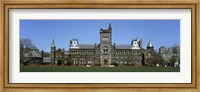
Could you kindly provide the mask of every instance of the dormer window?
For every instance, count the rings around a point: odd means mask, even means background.
[[[132,45],[131,49],[140,49],[139,43],[137,41],[133,41],[131,45]]]
[[[70,48],[79,48],[79,45],[78,40],[74,39],[72,40],[70,40]]]

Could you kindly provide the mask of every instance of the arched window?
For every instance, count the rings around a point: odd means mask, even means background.
[[[90,64],[94,63],[91,58],[90,60],[89,58],[88,63],[89,64]]]
[[[86,63],[84,58],[81,58],[80,61],[81,64],[85,64]]]
[[[77,64],[77,59],[76,58],[72,58],[73,63],[76,64]]]
[[[104,47],[103,50],[104,53],[108,53],[108,47]]]

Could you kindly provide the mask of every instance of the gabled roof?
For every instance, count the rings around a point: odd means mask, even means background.
[[[64,50],[60,48],[55,52],[63,52]]]

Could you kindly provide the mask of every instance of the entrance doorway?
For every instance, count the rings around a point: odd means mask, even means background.
[[[58,66],[62,65],[62,60],[58,60],[57,65],[60,65]]]
[[[107,65],[108,64],[108,60],[106,59],[104,59],[104,64]]]

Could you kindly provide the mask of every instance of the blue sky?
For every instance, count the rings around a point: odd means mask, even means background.
[[[153,43],[153,44],[156,50],[157,49],[161,46],[165,46],[167,47],[171,46],[176,43],[180,44],[180,20],[20,20],[20,38],[27,38],[31,39],[38,49],[41,50],[48,52],[50,51],[50,46],[53,38],[54,38],[56,45],[57,48],[64,48],[68,50],[69,46],[69,41],[74,38],[78,39],[80,44],[91,44],[100,43],[100,35],[99,31],[101,28],[106,29],[108,28],[109,23],[111,23],[112,27],[112,43],[121,44],[131,44],[131,40],[138,37],[143,39],[143,46],[145,49],[150,38]]]

